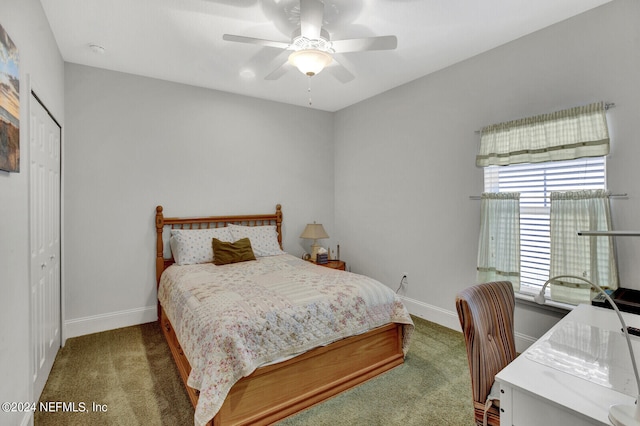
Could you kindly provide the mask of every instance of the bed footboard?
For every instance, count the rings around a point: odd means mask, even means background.
[[[241,425],[268,425],[312,406],[368,380],[403,363],[404,357],[402,348],[403,334],[403,325],[392,323],[375,329],[363,334],[344,339],[327,346],[318,348],[281,363],[261,367],[236,383],[229,393],[222,407],[210,424],[214,426]],[[191,368],[187,359],[181,349],[169,320],[161,308],[161,323],[164,334],[192,404],[196,406],[198,399],[198,392],[186,384]]]

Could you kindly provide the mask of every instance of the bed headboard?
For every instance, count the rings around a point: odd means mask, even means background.
[[[164,240],[164,229],[202,229],[224,227],[231,224],[250,226],[258,226],[275,225],[280,246],[282,249],[282,216],[281,205],[277,203],[275,213],[267,214],[243,215],[198,217],[183,218],[177,217],[163,217],[163,206],[157,206],[155,219],[156,233],[156,274],[157,284],[159,284],[162,272],[174,262],[173,257],[165,258],[164,254],[165,241]]]

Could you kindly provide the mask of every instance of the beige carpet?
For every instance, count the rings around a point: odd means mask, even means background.
[[[41,397],[41,401],[66,403],[65,409],[76,408],[76,412],[66,412],[61,407],[55,412],[36,412],[34,425],[193,425],[193,411],[157,322],[69,339],[59,353],[48,381]],[[469,426],[474,425],[469,374],[462,334],[415,317],[416,329],[409,353],[404,364],[364,384],[280,422],[278,426],[309,425],[460,425]],[[102,406],[107,412],[99,411]]]

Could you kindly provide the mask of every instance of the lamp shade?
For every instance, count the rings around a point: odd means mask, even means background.
[[[295,66],[305,75],[312,76],[322,71],[325,67],[331,63],[332,57],[329,53],[315,49],[304,49],[295,52],[290,55],[288,59],[289,63]]]
[[[307,224],[303,232],[300,236],[300,238],[309,239],[322,239],[329,238],[329,236],[326,232],[321,224],[312,223],[314,224]]]

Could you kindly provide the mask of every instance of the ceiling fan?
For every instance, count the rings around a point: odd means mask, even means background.
[[[322,26],[324,18],[324,3],[319,0],[300,0],[300,25],[293,33],[290,42],[282,42],[228,34],[223,35],[223,40],[236,42],[253,44],[293,51],[282,65],[264,78],[268,80],[276,80],[294,66],[304,74],[310,77],[316,75],[329,65],[333,65],[326,69],[339,80],[344,83],[352,80],[354,76],[333,58],[333,53],[342,53],[381,50],[394,50],[397,46],[397,37],[392,35],[386,36],[338,40],[331,40],[329,33]]]

